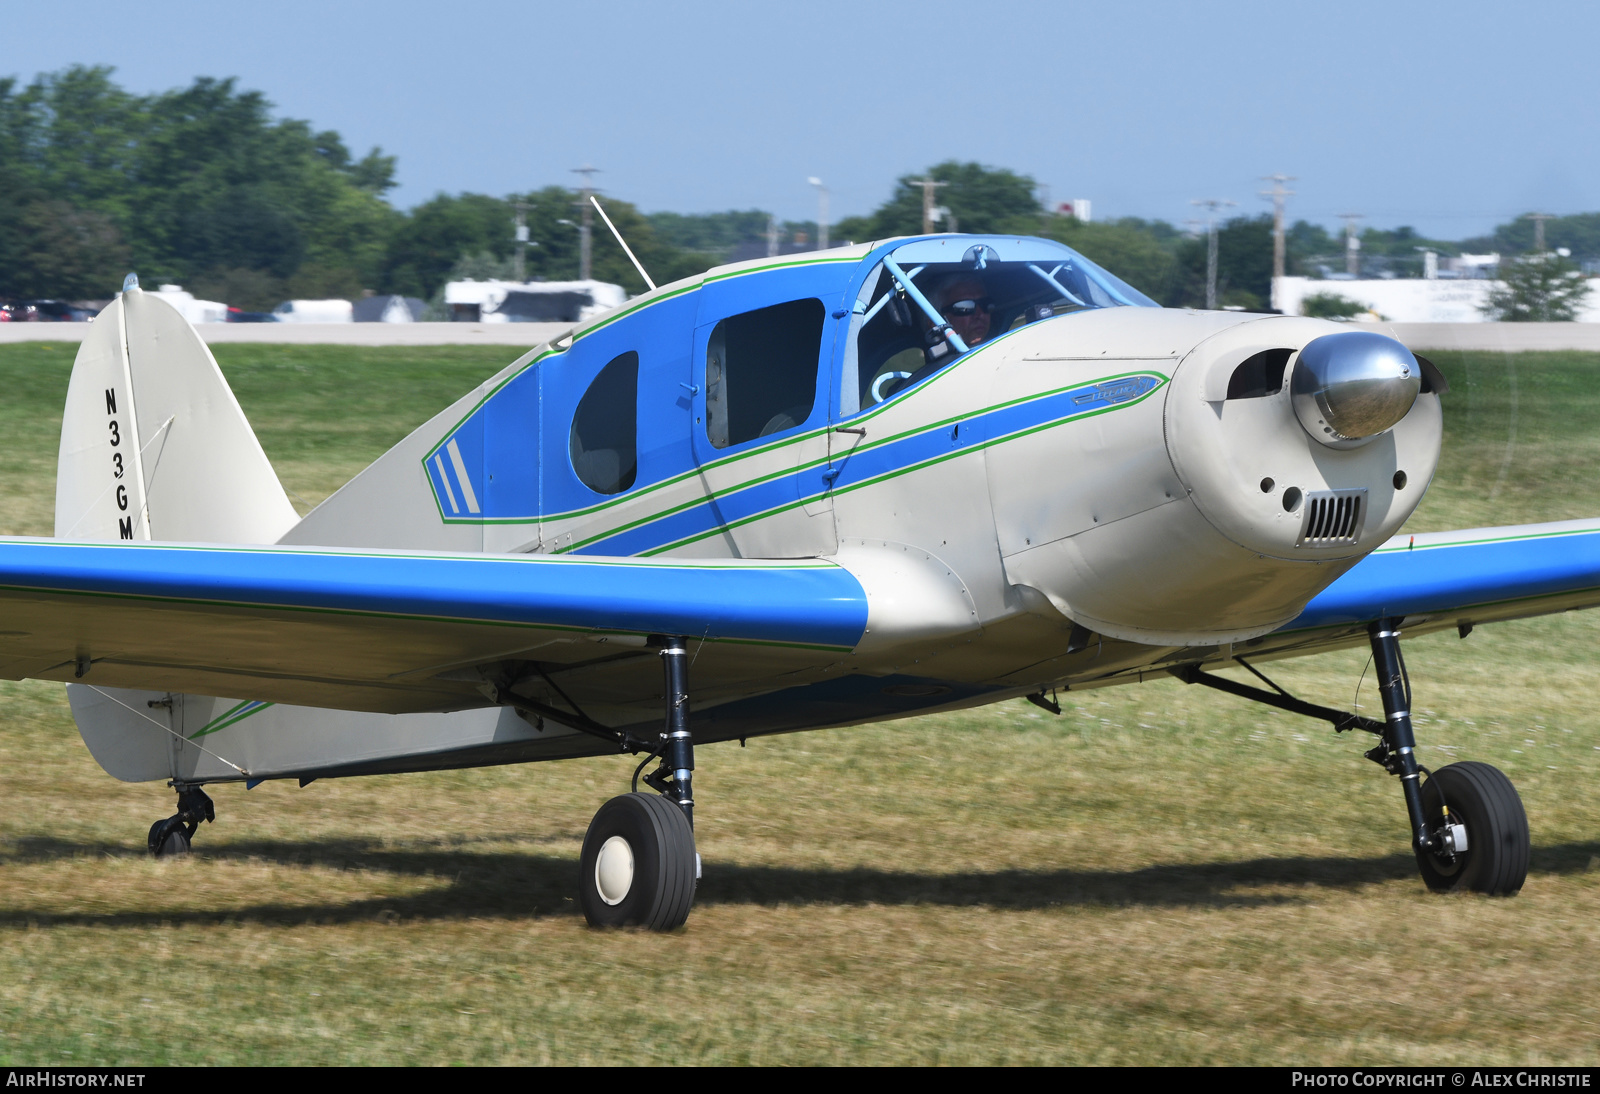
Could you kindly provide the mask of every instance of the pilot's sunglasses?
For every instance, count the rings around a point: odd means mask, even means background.
[[[968,317],[980,312],[988,313],[993,307],[992,299],[988,297],[978,299],[967,299],[950,302],[944,309],[945,314],[950,317]]]

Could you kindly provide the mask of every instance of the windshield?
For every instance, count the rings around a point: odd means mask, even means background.
[[[1147,297],[1068,248],[1045,240],[998,239],[993,242],[973,242],[972,237],[948,237],[908,244],[887,255],[868,278],[855,305],[852,367],[858,378],[855,406],[850,406],[849,386],[844,393],[846,414],[871,405],[917,383],[970,350],[1022,325],[1077,311],[1120,306],[1158,307]]]

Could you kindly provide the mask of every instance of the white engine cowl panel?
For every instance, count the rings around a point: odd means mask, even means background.
[[[1227,398],[1228,383],[1236,368],[1260,352],[1296,350],[1320,336],[1350,330],[1347,325],[1300,317],[1273,317],[1250,321],[1206,339],[1179,366],[1165,403],[1167,444],[1174,468],[1202,513],[1229,540],[1257,554],[1289,560],[1357,560],[1397,531],[1417,506],[1438,465],[1443,417],[1437,394],[1420,394],[1407,415],[1395,426],[1357,448],[1333,449],[1313,439],[1297,418],[1291,402],[1289,379],[1295,365],[1294,352],[1287,355],[1278,391],[1254,397]],[[1308,538],[1312,498],[1329,495],[1361,498],[1348,535]]]
[[[1295,352],[1315,338],[1350,328],[1314,319],[1117,310],[1073,317],[1084,344],[1114,344],[1119,355],[1073,355],[1038,343],[1068,327],[1043,324],[1036,338],[1016,338],[1011,350],[1019,359],[998,375],[1037,385],[1039,367],[1061,369],[1065,380],[1109,372],[1148,371],[1170,376],[1170,382],[1143,404],[996,445],[987,454],[997,533],[1008,581],[1041,591],[1066,617],[1100,634],[1151,644],[1193,645],[1240,641],[1269,632],[1293,619],[1308,600],[1393,533],[1416,507],[1437,465],[1442,422],[1437,394],[1424,393],[1401,422],[1358,449],[1336,450],[1314,441],[1296,418],[1288,397]],[[1267,350],[1278,365],[1276,390],[1229,399],[1229,382],[1239,365]]]

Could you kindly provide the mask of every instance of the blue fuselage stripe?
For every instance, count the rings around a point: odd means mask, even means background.
[[[1600,531],[1423,547],[1412,550],[1383,550],[1368,556],[1317,596],[1284,631],[1368,621],[1379,618],[1447,612],[1452,610],[1600,588]]]
[[[919,431],[886,443],[866,445],[835,457],[838,476],[831,489],[840,492],[1042,426],[1057,425],[1140,398],[1159,386],[1164,379],[1154,375],[1136,375],[1112,381],[1091,384],[978,414],[966,420]],[[613,556],[633,556],[703,535],[802,501],[821,498],[830,489],[820,466],[801,469],[725,493],[659,519],[583,545],[574,553]]]
[[[125,544],[84,544],[0,538],[0,587],[286,609],[386,614],[460,621],[667,634],[853,648],[866,627],[867,599],[859,581],[841,566],[812,563],[792,566],[598,562],[583,559],[518,556],[428,556]]]

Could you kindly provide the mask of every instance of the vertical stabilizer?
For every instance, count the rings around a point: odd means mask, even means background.
[[[76,358],[65,407],[58,464],[55,534],[58,538],[114,540],[131,539],[233,543],[274,543],[299,519],[210,352],[193,327],[167,302],[131,287],[98,316]]]

